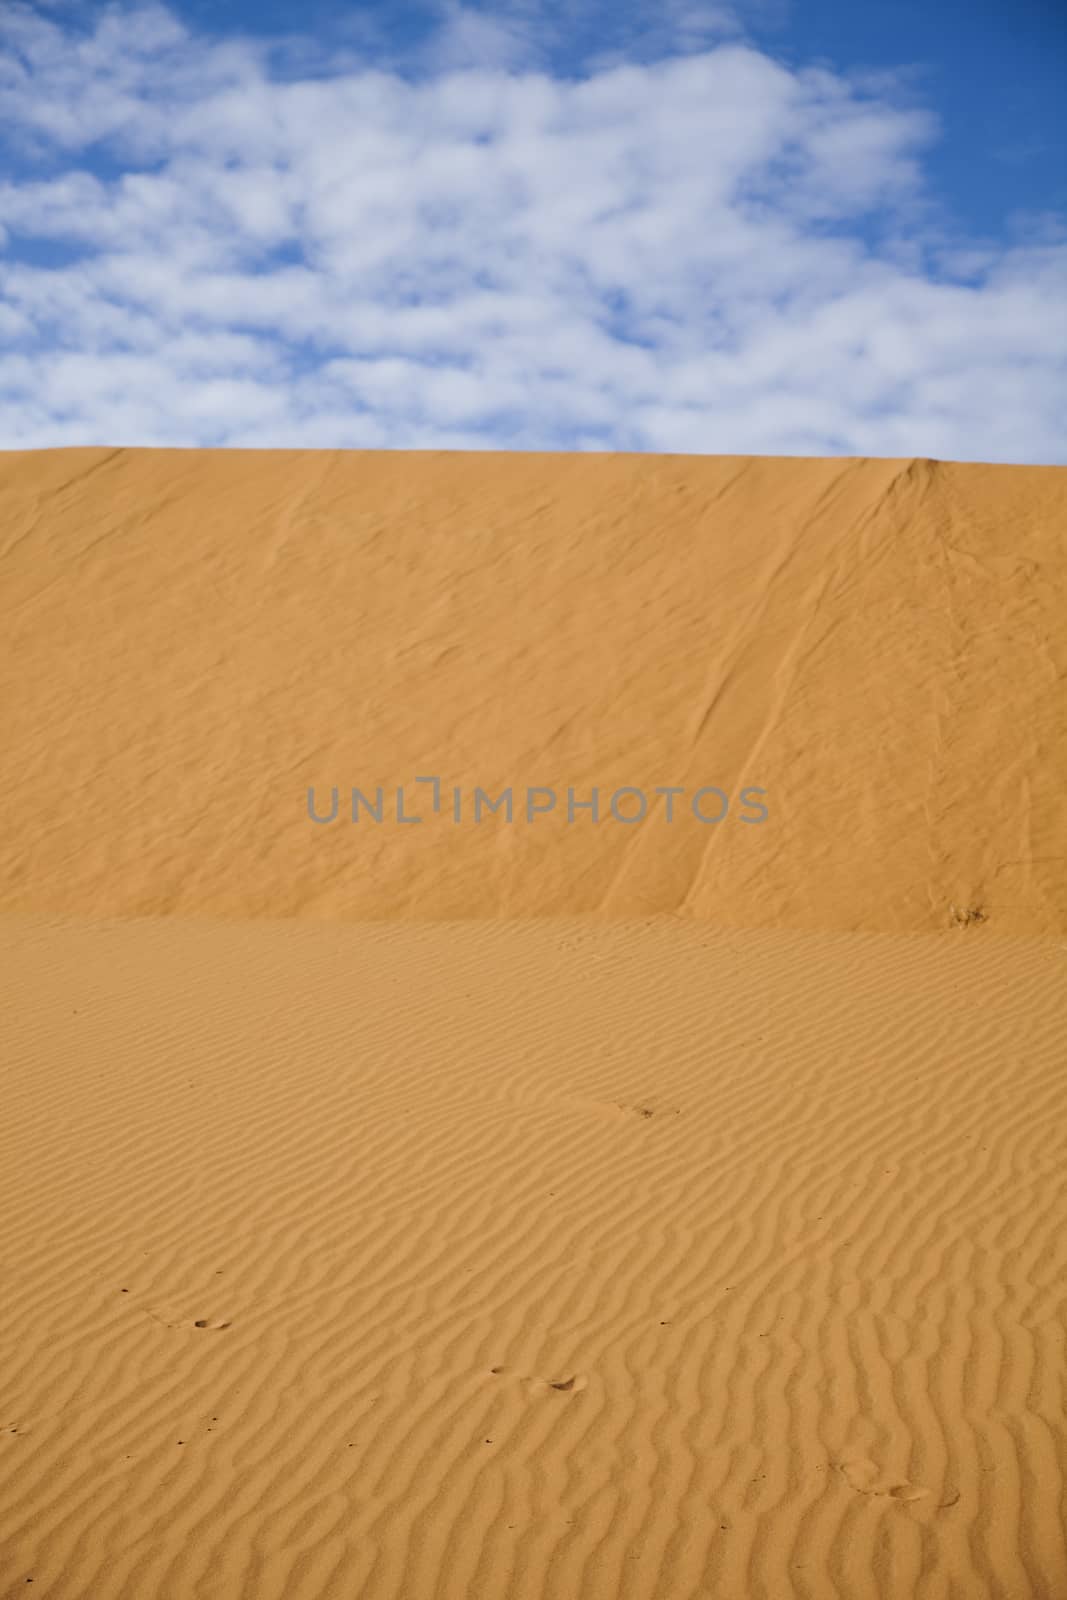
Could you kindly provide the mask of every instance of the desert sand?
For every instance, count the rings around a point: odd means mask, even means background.
[[[1067,704],[1067,470],[910,461],[561,455],[80,449],[0,453],[0,799],[0,1594],[119,1600],[1056,1600],[1067,1596]],[[516,804],[474,820],[474,790]],[[554,808],[526,815],[528,789],[555,794]]]

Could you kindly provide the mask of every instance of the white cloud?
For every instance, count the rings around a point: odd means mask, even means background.
[[[449,0],[415,79],[357,62],[326,72],[307,42],[282,75],[265,46],[195,37],[160,6],[98,14],[88,33],[14,3],[0,16],[0,117],[18,173],[0,189],[0,444],[8,447],[71,443],[566,448],[938,455],[963,459],[1066,461],[1067,335],[1062,321],[1067,245],[1053,219],[999,250],[947,235],[922,194],[922,161],[937,124],[883,81],[858,85],[820,68],[794,72],[735,39],[728,14],[664,5],[653,35],[676,50],[647,61],[611,61],[584,78],[551,77],[535,7],[516,0],[488,17]]]

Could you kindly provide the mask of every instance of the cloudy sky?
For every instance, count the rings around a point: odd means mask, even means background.
[[[0,448],[70,444],[543,449],[897,456],[1067,464],[1067,207],[1065,113],[1067,10],[1052,0],[739,0],[738,4],[587,0],[425,0],[424,4],[195,0],[172,5],[0,0]]]

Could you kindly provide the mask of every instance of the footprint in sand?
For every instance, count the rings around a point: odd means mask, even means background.
[[[674,1107],[659,1108],[645,1104],[629,1104],[619,1103],[619,1109],[623,1111],[637,1116],[645,1120],[650,1119],[658,1114],[667,1114],[680,1115],[680,1108]]]
[[[930,1491],[926,1488],[905,1482],[891,1486],[884,1492],[888,1497],[901,1502],[911,1502],[929,1497]]]
[[[876,1463],[865,1457],[849,1457],[834,1463],[852,1489],[867,1496],[891,1499],[900,1503],[909,1503],[928,1498],[933,1492],[928,1488],[905,1481],[895,1481],[890,1477],[881,1473]]]
[[[575,1373],[555,1378],[550,1378],[523,1376],[519,1380],[532,1390],[544,1392],[551,1390],[561,1393],[578,1393],[588,1386],[588,1376],[583,1373]],[[493,1367],[490,1371],[493,1376],[510,1376],[508,1369],[501,1367]]]
[[[232,1325],[229,1320],[204,1318],[192,1319],[170,1310],[145,1308],[148,1315],[161,1324],[171,1329],[188,1328],[207,1331],[223,1331]]]

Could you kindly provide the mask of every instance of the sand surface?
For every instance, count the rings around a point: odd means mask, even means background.
[[[673,913],[734,925],[868,931],[941,930],[957,909],[982,910],[996,933],[1067,933],[1067,596],[1067,470],[870,460],[160,450],[0,452],[3,745],[0,907],[82,914],[424,918]],[[532,821],[431,809],[420,775],[440,777],[443,796],[553,788],[558,808]],[[651,809],[639,824],[566,815],[567,791],[586,801],[596,786],[603,811],[621,786],[642,790]],[[687,807],[667,822],[662,787],[721,787],[733,803],[722,823],[701,824]],[[353,786],[389,800],[382,822],[350,819]],[[737,798],[746,785],[766,789],[767,823],[746,824]],[[328,826],[309,821],[308,788],[325,816],[336,786],[340,815]],[[417,826],[396,822],[395,790],[404,785]]]
[[[1067,1596],[1067,471],[929,462],[91,450],[0,454],[0,807],[0,1594],[102,1600],[1060,1600]],[[711,826],[658,798],[640,823],[518,812],[527,784],[565,790],[722,786],[729,813]],[[515,788],[517,816],[453,817],[451,792]],[[346,814],[351,786],[389,801],[382,822]],[[342,794],[336,822],[310,821],[307,788]],[[767,821],[741,820],[744,786],[763,788]],[[423,822],[395,820],[397,785]]]

